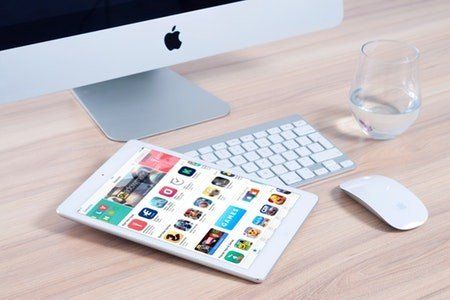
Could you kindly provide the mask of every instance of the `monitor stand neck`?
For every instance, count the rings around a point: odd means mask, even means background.
[[[193,84],[183,77],[168,69],[164,68],[115,79],[73,89],[76,96],[92,118],[109,139],[116,141],[125,141],[147,137],[195,124],[227,115],[229,111],[229,105]]]

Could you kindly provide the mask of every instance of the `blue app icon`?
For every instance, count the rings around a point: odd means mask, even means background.
[[[246,212],[246,210],[238,207],[233,206],[229,206],[215,224],[215,225],[228,230],[233,230],[234,228]]]
[[[150,202],[151,205],[157,208],[162,208],[166,205],[168,201],[165,199],[159,197],[155,197],[151,199]]]
[[[139,213],[138,215],[141,217],[148,219],[152,219],[157,215],[157,211],[149,208],[143,208]]]
[[[261,216],[257,216],[253,219],[252,223],[256,225],[260,225],[264,223],[264,220],[265,218]]]

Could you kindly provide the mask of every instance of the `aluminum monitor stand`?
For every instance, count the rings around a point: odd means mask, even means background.
[[[108,138],[115,141],[127,141],[131,139],[138,139],[166,132],[227,115],[230,109],[228,104],[208,93],[171,70],[164,68],[115,79],[73,89],[75,94],[92,118]]]

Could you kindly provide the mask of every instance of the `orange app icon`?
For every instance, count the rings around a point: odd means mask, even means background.
[[[272,194],[269,199],[269,202],[279,205],[281,205],[285,203],[286,199],[286,198],[287,197],[276,194]]]

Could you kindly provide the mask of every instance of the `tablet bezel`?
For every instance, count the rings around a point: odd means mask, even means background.
[[[62,216],[89,226],[130,240],[173,255],[255,282],[262,282],[267,276],[297,231],[316,204],[318,200],[316,195],[286,186],[278,185],[274,187],[285,189],[299,194],[303,198],[295,203],[271,237],[248,269],[243,268],[215,258],[206,256],[178,246],[123,228],[78,213],[79,208],[99,189],[134,155],[143,147],[160,151],[185,159],[203,164],[218,170],[227,171],[226,169],[179,153],[135,140],[128,142],[121,148],[95,172],[57,208],[57,213]],[[238,174],[241,176],[267,185],[275,186],[266,181],[248,175]]]

